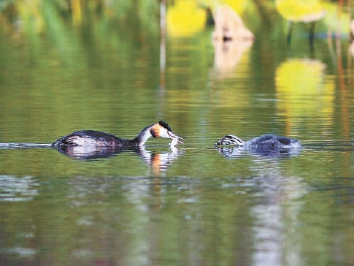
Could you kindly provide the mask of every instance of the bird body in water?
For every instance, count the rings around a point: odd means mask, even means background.
[[[238,137],[234,135],[227,135],[221,139],[214,144],[218,146],[221,145],[234,145],[238,147],[246,150],[259,152],[268,151],[278,151],[296,149],[300,148],[302,144],[298,140],[276,135],[270,134],[266,134],[259,137],[254,138],[248,141],[244,141]]]
[[[119,148],[142,147],[145,143],[150,137],[158,138],[159,137],[172,139],[171,146],[174,146],[178,143],[182,143],[182,138],[174,134],[171,129],[166,122],[160,120],[159,122],[148,126],[143,129],[136,137],[132,139],[128,139],[120,138],[108,133],[98,131],[90,130],[83,130],[74,132],[70,134],[59,139],[52,143],[52,147],[57,148],[62,148],[78,146],[91,146],[96,147]]]

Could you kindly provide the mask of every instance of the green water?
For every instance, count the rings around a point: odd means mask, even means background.
[[[212,24],[187,37],[166,36],[166,60],[162,62],[158,16],[160,7],[153,1],[126,1],[107,7],[92,0],[83,10],[81,19],[60,0],[52,2],[43,1],[29,9],[24,2],[3,1],[0,11],[0,142],[51,143],[60,137],[79,129],[92,129],[108,132],[121,137],[133,138],[143,128],[162,119],[169,123],[175,133],[186,138],[183,145],[171,150],[166,139],[151,139],[140,153],[129,151],[93,160],[83,160],[72,158],[50,148],[26,149],[0,149],[0,265],[352,265],[354,193],[353,142],[353,59],[348,38],[344,37],[337,42],[323,37],[329,27],[325,22],[319,23],[313,48],[308,45],[306,24],[295,27],[291,47],[285,43],[286,24],[271,5],[257,6],[247,3],[250,9],[243,14],[246,23],[255,36],[254,43],[242,52],[239,47],[225,57],[235,63],[231,67],[219,57],[220,53],[211,41]],[[225,154],[212,145],[225,134],[234,134],[246,140],[265,133],[272,133],[298,138],[303,144],[303,149],[293,156],[269,157],[230,150]]]

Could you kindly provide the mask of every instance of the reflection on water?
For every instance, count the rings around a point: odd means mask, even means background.
[[[252,214],[255,218],[254,227],[255,252],[253,256],[254,265],[285,265],[301,265],[302,260],[301,247],[297,234],[299,223],[299,216],[304,202],[300,200],[307,192],[301,179],[294,177],[287,177],[283,176],[275,164],[269,172],[262,170],[261,176],[253,179],[261,191],[258,198],[259,204],[256,204],[251,210]]]
[[[106,147],[84,146],[70,146],[66,147],[58,147],[58,151],[63,154],[69,157],[74,159],[85,160],[89,160],[106,159],[117,155],[124,152],[132,153],[142,158],[152,169],[154,174],[157,174],[161,172],[166,171],[169,166],[180,156],[184,153],[184,151],[174,146],[171,146],[169,151],[165,152],[154,152],[146,150],[144,146],[140,147],[125,148],[119,147]]]
[[[254,40],[254,36],[251,31],[247,29],[242,20],[237,13],[228,6],[225,5],[218,8],[214,16],[215,24],[215,28],[212,34],[212,41],[214,48],[214,63],[216,68],[224,74],[223,77],[227,76],[227,72],[232,71],[240,61],[244,52],[251,46]],[[229,75],[233,76],[230,72]]]
[[[205,9],[198,7],[198,3],[194,1],[184,0],[176,0],[173,6],[170,6],[166,14],[167,28],[168,35],[172,37],[183,37],[192,36],[203,29],[206,24],[207,14]]]
[[[213,43],[215,51],[214,58],[215,66],[219,71],[224,72],[232,71],[235,68],[242,58],[244,51],[250,47],[253,42],[239,41],[225,41],[213,40]],[[224,76],[223,74],[219,76]]]
[[[34,197],[38,195],[38,191],[39,183],[33,177],[27,176],[21,178],[17,178],[12,176],[4,175],[0,175],[0,201],[9,201],[13,202],[24,201],[28,201],[33,200]]]
[[[130,149],[123,149],[120,147],[117,148],[113,147],[97,147],[95,146],[87,145],[85,146],[60,146],[56,149],[61,153],[64,154],[69,157],[74,159],[91,160],[97,159],[108,158],[116,155],[124,151],[130,151],[128,150]],[[132,148],[131,151],[138,153],[140,149],[136,148],[136,149]]]
[[[334,84],[331,78],[325,79],[324,71],[326,65],[317,60],[303,59],[289,59],[278,66],[276,72],[275,77],[277,97],[277,106],[279,113],[286,116],[287,130],[289,134],[294,134],[297,127],[298,122],[308,117],[310,122],[316,119],[319,124],[320,122],[322,127],[330,127],[333,122],[331,118],[333,112],[334,96]]]
[[[235,159],[240,158],[244,156],[250,155],[258,157],[260,156],[273,157],[275,158],[280,157],[278,158],[285,157],[289,157],[297,155],[299,155],[301,151],[301,148],[290,149],[268,150],[261,149],[259,150],[249,150],[251,151],[246,150],[242,147],[219,147],[221,148],[217,148],[218,152],[220,153],[227,158],[233,158]]]
[[[143,149],[142,148],[139,152],[139,156],[141,156],[147,164],[151,167],[153,172],[155,175],[161,172],[163,172],[167,170],[177,158],[184,154],[185,151],[181,149],[175,147],[171,147],[171,150],[167,152],[153,152]]]

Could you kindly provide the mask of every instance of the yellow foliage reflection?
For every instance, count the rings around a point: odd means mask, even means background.
[[[312,43],[314,36],[315,22],[321,19],[326,14],[321,4],[316,0],[276,0],[276,8],[279,13],[288,21],[287,40],[289,44],[291,42],[292,28],[292,22],[300,22],[311,23],[311,26],[309,30],[309,37],[310,43]]]
[[[167,21],[167,30],[169,35],[175,37],[186,37],[191,36],[203,29],[205,27],[207,15],[205,10],[198,7],[196,1],[182,0],[177,0],[174,6],[169,7],[167,13],[166,17]]]
[[[286,115],[287,124],[291,123],[294,118],[321,118],[324,124],[332,124],[334,91],[334,84],[329,80],[325,83],[324,74],[325,65],[317,60],[303,59],[290,59],[282,64],[277,68],[275,77],[277,97],[277,107],[280,113]]]
[[[42,33],[44,30],[45,25],[43,15],[43,8],[41,0],[29,0],[27,1],[20,1],[16,2],[16,6],[19,12],[20,17],[26,28],[28,29],[30,28],[33,32],[38,33]]]
[[[309,22],[316,21],[320,19],[324,16],[324,10],[321,4],[316,0],[276,0],[276,8],[279,13],[287,20],[297,22]]]
[[[72,18],[74,25],[80,25],[82,22],[82,1],[78,0],[71,0],[71,2]]]

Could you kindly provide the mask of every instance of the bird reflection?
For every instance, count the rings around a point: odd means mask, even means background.
[[[87,145],[89,146],[74,146],[60,147],[56,148],[59,152],[73,159],[84,160],[91,160],[109,158],[123,152],[127,152],[132,151],[138,153],[140,148],[136,147],[126,148],[122,149],[122,147],[101,147],[93,146]]]
[[[250,151],[245,149],[241,147],[228,147],[222,146],[224,147],[217,148],[218,152],[222,154],[224,157],[233,159],[237,159],[245,156],[250,155],[258,157],[269,157],[278,158],[289,157],[299,155],[301,149],[289,149],[267,150],[254,150]]]
[[[185,151],[175,147],[171,147],[171,150],[164,152],[154,152],[143,149],[140,149],[139,156],[143,158],[146,163],[152,168],[152,173],[157,174],[161,172],[166,171],[173,161],[177,160],[177,158],[183,154],[184,152]]]
[[[143,147],[120,148],[116,148],[88,146],[70,146],[68,147],[60,148],[56,149],[61,153],[73,159],[82,160],[95,160],[109,158],[113,157],[121,153],[126,152],[130,152],[135,154],[142,158],[146,163],[152,167],[154,173],[166,170],[178,157],[184,153],[184,151],[173,146],[170,147],[170,150],[163,152],[155,152],[147,150]]]

